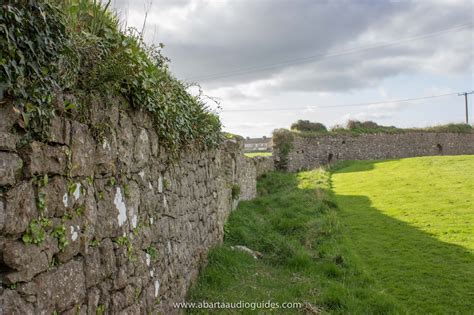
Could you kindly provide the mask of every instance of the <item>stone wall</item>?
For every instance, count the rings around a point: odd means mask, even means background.
[[[255,165],[257,178],[261,176],[262,174],[275,170],[275,167],[274,160],[273,156],[257,156],[252,158],[253,161]]]
[[[110,127],[97,138],[97,130],[70,119],[57,117],[53,122],[52,135],[48,142],[32,142],[21,145],[21,117],[11,104],[0,104],[0,292],[0,314],[120,314],[177,313],[171,303],[183,301],[189,285],[195,278],[208,250],[222,240],[224,223],[238,201],[232,199],[232,187],[237,184],[241,190],[240,199],[250,199],[256,196],[256,169],[254,161],[242,155],[242,143],[236,140],[225,140],[219,149],[203,152],[191,149],[183,154],[179,163],[169,164],[166,150],[161,147],[149,117],[145,113],[128,111],[124,101],[118,99],[115,107],[97,104],[91,108],[91,124],[99,126],[106,116]]]
[[[294,136],[293,146],[288,155],[287,170],[292,172],[304,169],[309,169],[334,162],[348,160],[371,160],[400,158],[422,156],[474,154],[474,133],[446,133],[424,132],[405,132],[407,133],[391,134],[382,133],[376,134],[364,134],[356,136],[342,135],[326,135],[310,137],[307,138],[298,136]]]

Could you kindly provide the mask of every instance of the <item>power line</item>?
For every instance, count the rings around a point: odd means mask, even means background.
[[[379,101],[366,103],[348,104],[337,105],[327,106],[313,106],[301,107],[285,108],[263,109],[247,109],[227,110],[223,110],[223,112],[258,112],[262,111],[266,112],[281,111],[286,111],[303,110],[325,108],[352,107],[357,107],[373,105],[387,104],[407,102],[421,100],[430,99],[448,96],[456,95],[459,93],[449,93],[422,97],[402,99],[383,101]]]
[[[199,76],[194,76],[184,79],[187,80],[206,80],[223,78],[242,75],[250,73],[268,70],[284,66],[298,64],[313,61],[320,61],[334,57],[337,57],[355,53],[362,52],[378,48],[388,47],[413,41],[420,40],[440,35],[446,33],[474,26],[472,22],[462,24],[449,28],[430,33],[427,33],[403,39],[397,41],[375,44],[370,46],[362,47],[339,51],[335,51],[327,53],[320,53],[310,56],[301,58],[291,59],[277,63],[253,67],[233,70],[233,71],[215,73]]]

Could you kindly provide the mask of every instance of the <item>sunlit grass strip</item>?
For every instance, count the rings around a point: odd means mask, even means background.
[[[337,202],[341,209],[342,222],[348,229],[350,249],[355,252],[370,273],[377,279],[387,292],[399,300],[411,313],[418,314],[422,313],[445,314],[451,313],[470,314],[474,307],[474,156],[439,156],[375,162],[365,161],[348,163],[334,174],[332,178]]]

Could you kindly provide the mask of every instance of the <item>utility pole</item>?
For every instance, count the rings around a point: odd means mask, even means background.
[[[474,93],[474,91],[469,92],[459,93],[458,96],[460,96],[464,95],[465,99],[465,116],[466,124],[469,124],[469,120],[468,105],[468,99],[467,95],[472,94]]]

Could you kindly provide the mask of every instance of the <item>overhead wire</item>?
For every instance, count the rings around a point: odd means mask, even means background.
[[[252,109],[244,109],[224,110],[221,112],[258,112],[262,111],[266,112],[277,111],[284,111],[307,110],[312,110],[322,108],[327,108],[350,107],[356,107],[376,105],[387,104],[391,104],[414,101],[430,99],[448,96],[459,94],[455,92],[453,93],[449,93],[420,97],[401,99],[381,101],[370,102],[364,103],[346,104],[336,105],[325,105],[321,106],[315,105],[303,107],[281,108]]]
[[[429,38],[450,32],[460,30],[465,28],[472,27],[474,23],[464,23],[448,28],[429,33],[422,34],[406,38],[396,41],[374,44],[365,47],[361,47],[344,50],[321,53],[306,57],[291,59],[276,63],[253,67],[233,70],[234,71],[221,72],[199,76],[192,76],[185,79],[186,81],[195,80],[195,81],[202,80],[210,80],[242,75],[250,73],[268,70],[285,66],[323,60],[355,53],[363,52],[374,49],[388,47],[419,40]]]

